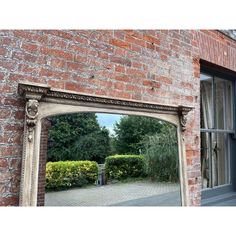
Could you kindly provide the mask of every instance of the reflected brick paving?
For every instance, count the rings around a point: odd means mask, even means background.
[[[164,194],[169,193],[179,192],[180,190],[179,184],[175,183],[160,183],[145,181],[135,181],[137,182],[121,183],[112,184],[101,186],[91,186],[84,188],[77,188],[69,190],[63,191],[53,192],[49,192],[45,194],[45,206],[104,206],[115,205],[117,204],[122,205],[122,202],[139,199],[145,199],[145,198]]]

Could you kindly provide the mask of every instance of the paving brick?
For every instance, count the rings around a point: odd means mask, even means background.
[[[48,206],[103,206],[116,205],[118,202],[120,206],[128,201],[134,201],[138,199],[140,205],[143,201],[143,206],[145,206],[145,199],[148,197],[153,197],[162,196],[162,194],[168,194],[170,195],[176,192],[180,195],[180,188],[179,184],[175,183],[158,183],[147,181],[137,181],[130,183],[119,183],[101,186],[92,186],[84,188],[77,188],[65,191],[51,192],[46,193],[45,198],[45,205]],[[180,199],[176,199],[176,206],[181,205]],[[167,204],[168,207],[168,201]]]

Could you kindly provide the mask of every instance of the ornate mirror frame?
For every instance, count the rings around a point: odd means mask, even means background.
[[[40,144],[41,128],[42,119],[50,116],[62,114],[82,112],[95,112],[121,114],[138,115],[147,116],[160,119],[171,123],[175,125],[177,129],[178,139],[179,161],[180,185],[182,206],[189,206],[189,194],[187,176],[187,167],[185,150],[184,133],[186,126],[187,119],[186,116],[189,111],[192,110],[192,107],[180,106],[173,106],[157,104],[152,104],[144,102],[125,100],[94,96],[62,90],[56,90],[47,86],[39,84],[25,83],[18,83],[18,93],[25,98],[26,102],[25,114],[24,131],[22,164],[20,194],[20,206],[37,206],[38,177],[39,167]]]

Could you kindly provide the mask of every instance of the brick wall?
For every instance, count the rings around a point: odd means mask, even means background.
[[[65,31],[51,30],[29,31],[17,30],[15,31],[0,31],[0,173],[0,205],[18,205],[20,165],[21,164],[24,109],[24,103],[17,93],[17,85],[19,81],[26,81],[47,84],[55,88],[65,89],[95,95],[104,95],[109,97],[129,99],[175,105],[189,105],[195,108],[188,116],[188,130],[185,137],[191,205],[200,205],[200,148],[199,87],[200,67],[199,60],[202,59],[236,71],[235,58],[236,42],[217,31],[204,30],[200,31],[188,30],[99,30],[93,31],[87,30]]]
[[[48,132],[51,125],[50,121],[46,118],[42,120],[42,127],[40,145],[40,161],[39,168],[38,187],[38,194],[37,205],[40,206],[44,206],[45,198],[45,184],[46,178],[45,180],[46,168],[47,155],[48,139]]]
[[[224,67],[233,71],[236,71],[236,44],[235,40],[229,38],[217,31],[202,31],[200,32],[195,34],[195,39],[197,40],[199,49],[200,49],[200,53],[201,59],[208,61],[220,66]]]

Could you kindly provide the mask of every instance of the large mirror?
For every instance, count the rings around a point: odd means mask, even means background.
[[[39,175],[39,178],[44,179],[45,193],[45,206],[181,206],[181,200],[177,128],[173,124],[151,117],[135,115],[103,113],[78,113],[53,116],[48,118],[51,124],[48,134],[47,158],[46,165],[41,167],[47,170],[39,173],[45,173],[45,178]],[[38,184],[43,184],[41,179]]]

